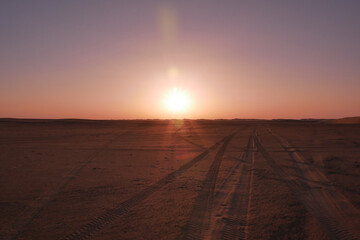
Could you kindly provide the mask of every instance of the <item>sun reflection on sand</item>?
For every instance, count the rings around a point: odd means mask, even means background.
[[[174,126],[178,128],[181,128],[183,126],[184,122],[184,120],[182,119],[174,119],[173,122]]]

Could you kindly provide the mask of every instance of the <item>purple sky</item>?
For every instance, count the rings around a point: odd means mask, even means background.
[[[174,116],[163,107],[164,96],[175,87],[187,92],[191,103],[188,110],[181,117],[192,118],[333,118],[360,115],[360,1],[149,1],[31,1],[1,0],[0,8],[0,117],[51,118],[168,118]],[[168,76],[169,69],[177,69],[177,77]]]

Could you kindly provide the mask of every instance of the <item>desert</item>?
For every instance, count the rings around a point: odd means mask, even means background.
[[[0,0],[0,240],[228,240],[360,240],[360,0],[311,0],[306,1],[268,0],[218,1],[140,0]]]
[[[360,175],[360,125],[335,123],[322,120],[150,120],[114,121],[66,120],[24,120],[4,119],[0,121],[1,199],[1,239],[359,239]]]

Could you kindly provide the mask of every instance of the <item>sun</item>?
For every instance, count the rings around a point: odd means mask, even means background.
[[[168,110],[175,113],[179,113],[183,112],[187,110],[189,106],[189,98],[185,91],[181,90],[177,88],[174,88],[166,95],[165,100],[165,105]]]

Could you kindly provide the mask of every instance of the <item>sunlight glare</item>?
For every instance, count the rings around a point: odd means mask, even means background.
[[[169,110],[175,113],[184,112],[188,107],[189,103],[189,99],[187,94],[183,91],[177,88],[174,88],[173,90],[168,93],[165,99],[165,104],[168,110]]]

